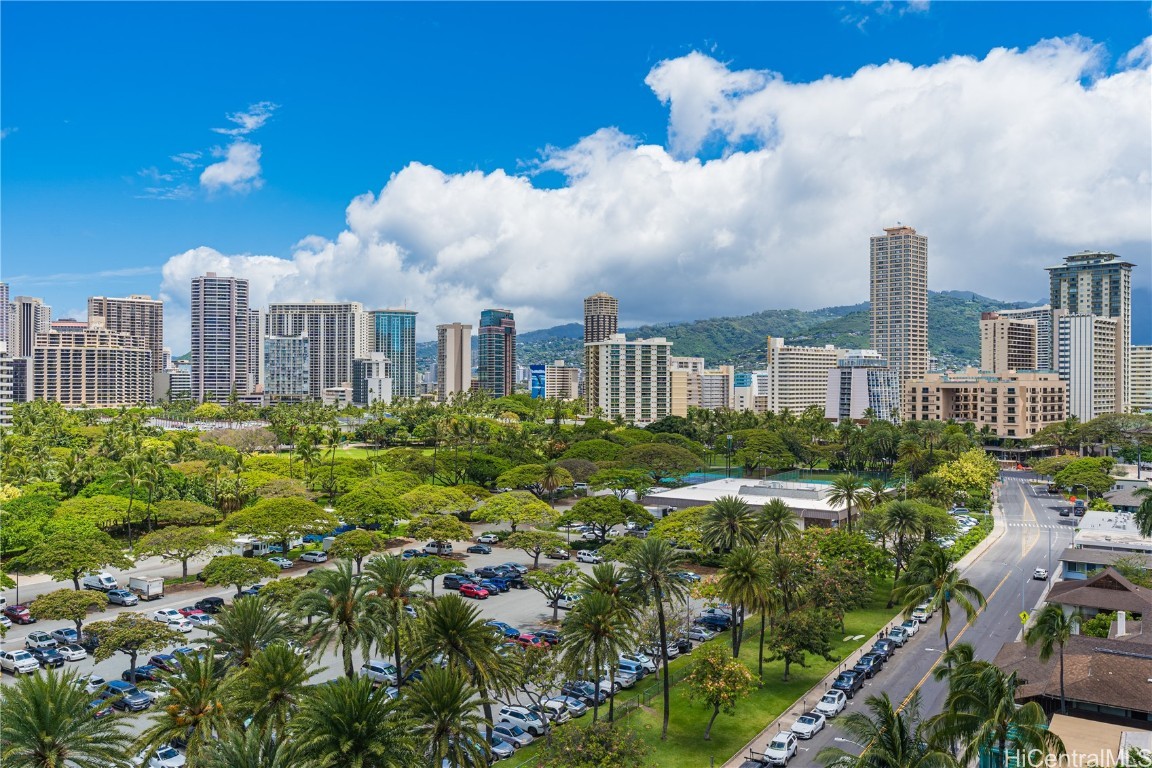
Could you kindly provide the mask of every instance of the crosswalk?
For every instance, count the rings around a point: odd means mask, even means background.
[[[1017,528],[1023,528],[1072,531],[1073,529],[1069,526],[1044,524],[1029,522],[1013,522],[1009,521],[1004,524],[1008,527]]]

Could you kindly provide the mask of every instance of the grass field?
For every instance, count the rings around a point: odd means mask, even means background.
[[[698,768],[709,765],[712,758],[716,765],[722,765],[768,724],[786,710],[838,664],[818,657],[808,659],[808,667],[792,666],[789,682],[783,682],[783,662],[766,662],[764,668],[764,684],[747,698],[738,703],[733,717],[721,713],[713,727],[710,741],[705,742],[702,737],[711,711],[707,705],[693,701],[692,693],[686,685],[673,685],[671,698],[672,711],[667,742],[660,739],[663,712],[662,695],[655,687],[649,706],[642,706],[626,715],[622,721],[636,730],[651,748],[648,765],[661,768]],[[890,622],[896,610],[884,608],[890,591],[890,582],[877,578],[875,595],[869,606],[845,617],[845,632],[837,637],[865,636],[862,640],[834,642],[833,656],[843,660]],[[743,645],[740,658],[755,676],[757,671],[758,641],[751,637]],[[643,684],[618,696],[618,704],[642,695],[658,679],[650,675]],[[519,752],[512,760],[512,766],[529,765],[536,749],[531,746]],[[691,655],[671,662],[672,673],[691,663]],[[730,643],[729,633],[724,633],[713,642]],[[591,717],[586,715],[581,722],[591,722]],[[750,622],[747,630],[754,630]],[[600,716],[607,716],[603,708]]]

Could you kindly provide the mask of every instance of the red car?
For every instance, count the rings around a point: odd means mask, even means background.
[[[32,617],[27,606],[20,604],[17,604],[6,607],[2,613],[12,621],[20,625],[35,623],[37,618]]]
[[[516,642],[525,647],[530,646],[543,649],[549,647],[549,643],[544,641],[532,634],[528,633],[521,633],[517,639],[516,637]]]
[[[191,606],[187,606],[178,610],[179,614],[185,617],[200,614],[204,614],[204,611]]]
[[[489,591],[473,583],[463,583],[460,588],[460,595],[479,599],[486,599],[489,595]]]

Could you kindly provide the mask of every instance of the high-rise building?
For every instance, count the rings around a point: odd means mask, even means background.
[[[1130,366],[1127,354],[1131,345],[1131,273],[1134,263],[1120,260],[1117,255],[1109,252],[1085,251],[1065,258],[1063,264],[1047,268],[1050,278],[1050,304],[1054,310],[1064,310],[1070,315],[1092,315],[1116,320],[1116,333],[1115,412],[1128,411]]]
[[[265,322],[265,333],[270,337],[308,336],[310,397],[320,401],[324,389],[349,385],[352,379],[352,359],[367,357],[374,344],[373,331],[370,327],[369,317],[359,302],[332,303],[315,301],[307,303],[283,303],[269,304]]]
[[[637,424],[648,424],[670,415],[671,401],[669,366],[672,344],[664,338],[657,338],[628,341],[623,334],[613,334],[604,340],[586,345],[585,349],[592,364],[586,382],[586,395],[590,404],[599,409],[604,417],[611,419],[618,417]],[[589,388],[594,380],[595,390]]]
[[[378,402],[388,405],[392,400],[392,386],[391,363],[384,353],[373,352],[366,358],[353,360],[352,400],[355,405],[368,406]]]
[[[226,402],[232,394],[245,395],[249,392],[250,345],[249,340],[251,318],[249,304],[249,283],[247,279],[217,276],[213,271],[193,279],[191,294],[191,381],[192,397],[195,402]]]
[[[66,406],[111,407],[152,403],[153,391],[153,370],[150,351],[145,340],[123,334],[110,332],[101,327],[92,327],[83,331],[71,332],[51,331],[37,335],[29,373],[32,399],[58,402]]]
[[[306,332],[299,335],[285,336],[268,336],[263,339],[262,385],[265,397],[269,403],[283,402],[300,402],[312,399],[320,400],[319,396],[313,394],[311,340]]]
[[[1118,320],[1090,314],[1071,314],[1058,319],[1058,333],[1057,369],[1061,379],[1067,382],[1069,414],[1085,422],[1105,414],[1121,412],[1116,384],[1116,371],[1119,362],[1118,345]]]
[[[1015,321],[1031,320],[1036,323],[1036,370],[1056,371],[1055,351],[1056,345],[1056,322],[1060,316],[1067,314],[1067,310],[1054,310],[1049,304],[1044,306],[1012,310],[997,310],[996,314],[1002,319],[1017,320]]]
[[[13,374],[11,360],[7,353],[7,340],[0,337],[0,428],[6,428],[11,426],[12,422],[13,388]],[[0,312],[6,311],[7,301],[0,303]]]
[[[1137,413],[1152,413],[1152,346],[1147,345],[1131,346],[1129,355],[1130,363],[1130,385],[1131,399],[1130,404],[1131,410]]]
[[[406,399],[415,398],[419,394],[416,372],[416,312],[404,309],[384,309],[370,312],[374,329],[374,344],[372,351],[385,354],[391,362],[393,385],[393,399]]]
[[[1022,319],[1009,316],[1004,318],[996,312],[986,312],[981,315],[980,326],[981,348],[981,370],[997,373],[1018,370],[1035,370],[1040,368],[1037,361],[1037,321],[1033,319]]]
[[[585,298],[583,303],[584,313],[584,339],[585,349],[584,372],[584,388],[589,412],[599,405],[592,400],[598,389],[598,384],[595,379],[595,371],[590,356],[592,352],[587,345],[605,340],[617,333],[619,309],[618,300],[605,292],[599,292]]]
[[[13,312],[11,319],[9,348],[11,357],[31,357],[38,333],[47,333],[51,328],[51,307],[45,304],[42,299],[17,295],[12,301]]]
[[[437,400],[442,401],[448,400],[453,395],[470,390],[472,382],[471,337],[472,326],[468,324],[453,323],[437,325],[438,344],[437,353]]]
[[[824,410],[826,403],[828,373],[837,367],[837,362],[844,351],[828,345],[822,347],[788,346],[780,337],[767,337],[766,370],[753,373],[753,410],[762,413],[772,412],[779,413],[786,409],[794,415],[798,416],[808,409],[814,407]]]
[[[678,357],[672,356],[669,363],[670,371],[671,414],[682,417],[687,415],[688,408],[692,407],[712,410],[725,409],[732,409],[736,408],[735,385],[735,374],[732,366],[721,366],[715,369],[707,369],[703,358]]]
[[[825,413],[825,418],[836,421],[862,419],[868,417],[892,422],[900,412],[902,394],[899,382],[894,372],[889,369],[886,361],[875,350],[845,350],[843,356],[838,359],[836,368],[828,371]]]
[[[538,399],[544,398],[566,400],[573,400],[579,396],[580,369],[574,366],[567,366],[563,360],[558,360],[549,365],[537,364],[529,366],[529,389],[531,397]]]
[[[263,351],[264,337],[266,333],[266,321],[262,312],[258,309],[249,309],[249,331],[248,358],[250,362],[248,379],[250,392],[258,392],[262,387],[264,376],[264,360]]]
[[[506,309],[486,309],[481,312],[480,322],[477,333],[477,346],[478,356],[477,375],[479,387],[494,397],[508,396],[513,394],[516,374],[516,328],[513,313]]]
[[[885,235],[870,238],[870,302],[872,347],[883,357],[902,383],[921,378],[928,370],[927,276],[928,256],[927,238],[908,225],[884,228]]]
[[[933,373],[906,385],[904,415],[910,420],[970,422],[980,429],[988,425],[998,437],[1019,439],[1030,437],[1046,427],[1064,420],[1067,416],[1067,387],[1056,373],[1032,371],[1002,374],[991,374],[970,368],[963,372]]]
[[[113,333],[126,334],[143,341],[151,352],[154,370],[164,370],[164,345],[163,302],[146,295],[132,295],[126,298],[116,298],[97,296],[88,298],[88,324],[93,327],[103,327]]]
[[[8,284],[4,282],[0,282],[0,343],[4,343],[6,350],[11,348],[8,345],[12,344],[11,333],[12,314],[14,310],[11,304]]]

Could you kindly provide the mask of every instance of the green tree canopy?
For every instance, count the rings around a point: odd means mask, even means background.
[[[523,551],[533,559],[533,568],[538,568],[540,556],[549,551],[563,548],[565,544],[564,538],[552,532],[536,530],[528,530],[511,533],[504,542],[506,546]]]
[[[413,517],[451,512],[461,512],[470,508],[474,505],[473,499],[457,488],[422,485],[403,494],[400,499],[408,511],[408,516]]]
[[[754,687],[752,674],[742,662],[729,656],[719,643],[704,644],[693,656],[694,662],[686,683],[697,699],[712,707],[712,713],[704,732],[704,740],[710,740],[712,727],[721,711],[731,715],[735,713],[735,707],[739,700],[748,696]]]
[[[357,565],[357,574],[361,572],[363,559],[373,552],[381,551],[387,546],[387,538],[377,532],[361,529],[355,529],[340,534],[336,536],[329,551],[330,556],[339,559],[352,559]]]
[[[571,509],[562,515],[560,521],[565,522],[577,521],[590,525],[602,544],[606,539],[609,531],[613,526],[631,521],[641,524],[649,524],[653,519],[650,513],[641,505],[612,496],[604,495],[583,498],[576,502]]]
[[[12,565],[25,572],[50,574],[56,581],[71,579],[75,589],[80,590],[79,580],[82,575],[109,567],[124,569],[130,567],[130,562],[118,544],[106,533],[97,528],[91,521],[73,516],[61,516],[57,515],[46,524],[43,538],[34,544],[22,555],[12,561]]]
[[[204,526],[168,526],[146,535],[137,542],[136,551],[138,555],[161,557],[164,561],[181,562],[183,579],[188,579],[188,561],[194,557],[203,556],[229,543],[230,537],[226,533]]]
[[[157,502],[153,507],[156,520],[174,525],[187,526],[203,526],[215,521],[219,516],[218,511],[211,507],[194,501],[170,499]]]
[[[83,623],[91,611],[103,611],[108,605],[107,596],[102,592],[87,590],[75,590],[61,589],[39,596],[29,604],[29,612],[39,620],[72,621],[79,636],[82,632]]]
[[[235,586],[238,597],[245,585],[251,585],[263,579],[277,577],[280,573],[279,567],[268,561],[256,558],[247,558],[240,555],[222,555],[213,558],[205,567],[202,574],[205,583],[209,585],[224,586]]]
[[[631,446],[622,453],[618,459],[622,465],[646,470],[655,484],[659,484],[669,478],[678,478],[700,467],[701,461],[699,457],[686,449],[671,445],[658,443],[648,443]]]
[[[98,638],[99,642],[92,655],[97,662],[105,661],[118,652],[129,656],[131,669],[133,674],[140,654],[160,651],[171,646],[183,643],[184,639],[182,634],[169,628],[166,624],[154,620],[142,613],[119,613],[114,620],[93,622],[88,625],[88,634]]]
[[[260,537],[282,543],[286,552],[291,541],[309,534],[327,534],[339,525],[339,521],[334,515],[315,503],[298,497],[262,499],[251,507],[232,514],[223,524],[224,529],[234,533]]]
[[[492,523],[508,523],[514,532],[521,526],[540,526],[553,524],[559,515],[551,507],[530,493],[523,491],[510,491],[493,495],[471,514],[471,520]]]
[[[439,544],[455,541],[464,541],[472,538],[472,529],[453,515],[449,514],[422,514],[411,521],[408,526],[408,536],[413,538],[420,539],[426,538]]]
[[[557,601],[559,597],[573,592],[580,579],[581,571],[574,563],[564,562],[549,569],[529,571],[524,577],[524,581],[530,588],[540,592],[553,607],[553,621],[558,621],[558,610]]]

